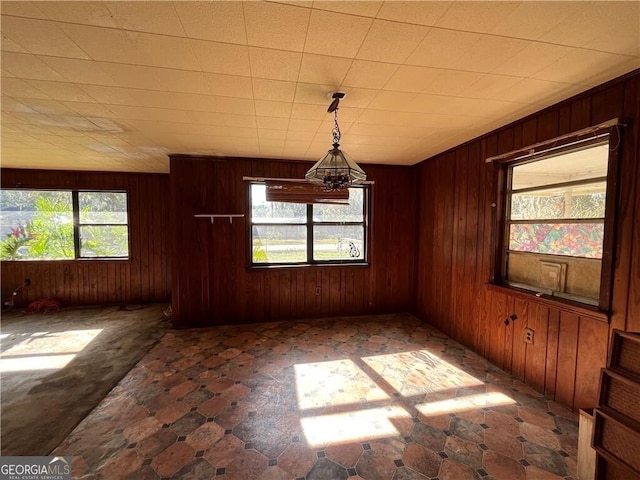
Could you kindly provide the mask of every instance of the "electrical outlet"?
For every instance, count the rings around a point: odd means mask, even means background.
[[[315,293],[316,297],[317,296],[321,295],[321,288],[320,286],[316,286]]]
[[[523,329],[523,340],[525,343],[533,345],[534,343],[534,330],[530,328],[527,327]]]

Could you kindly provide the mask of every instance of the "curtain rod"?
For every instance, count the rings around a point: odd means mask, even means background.
[[[261,177],[257,177],[243,176],[243,181],[257,181],[261,182],[268,181],[291,182],[298,182],[307,183],[313,185],[304,178],[300,179],[290,178],[279,178]],[[375,183],[374,181],[366,181],[362,183],[364,184],[371,185]]]
[[[516,157],[520,154],[519,158],[523,158],[534,155],[548,149],[553,147],[557,143],[564,140],[583,136],[589,134],[593,134],[601,130],[613,127],[619,125],[626,125],[620,123],[619,118],[615,118],[594,126],[583,129],[551,139],[533,144],[526,147],[515,150],[502,154],[490,157],[485,160],[486,163],[490,163],[511,158]],[[541,150],[536,150],[540,147],[547,147]]]

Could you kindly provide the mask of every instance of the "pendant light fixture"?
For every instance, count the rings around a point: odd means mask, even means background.
[[[346,189],[350,186],[364,183],[367,177],[364,171],[339,148],[339,143],[341,138],[341,134],[338,122],[338,108],[340,99],[345,97],[345,93],[341,92],[334,92],[332,95],[333,100],[327,111],[329,113],[334,113],[334,127],[332,131],[333,137],[333,147],[306,173],[305,178],[309,183],[319,184],[324,186],[325,191],[334,191]]]

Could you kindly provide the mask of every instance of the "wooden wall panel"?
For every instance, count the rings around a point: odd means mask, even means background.
[[[170,294],[168,239],[169,220],[167,195],[169,184],[169,175],[51,171],[35,170],[1,169],[2,188],[65,189],[119,189],[128,191],[129,209],[130,259],[124,260],[16,261],[1,262],[2,288],[3,296],[10,293],[27,278],[31,278],[32,286],[22,290],[16,301],[22,306],[38,298],[52,297],[60,299],[66,305],[119,304],[168,301]]]
[[[405,311],[412,311],[414,299],[415,205],[415,180],[411,168],[373,165],[364,165],[369,179],[373,181],[371,205],[372,210],[369,249],[370,266],[324,266],[269,268],[248,268],[248,228],[246,219],[237,219],[230,225],[227,219],[215,219],[213,226],[208,219],[195,219],[194,215],[200,213],[247,213],[247,185],[242,176],[290,178],[303,178],[311,163],[231,158],[227,159],[183,156],[171,156],[170,184],[172,265],[172,301],[174,322],[177,327],[198,326],[299,318]],[[320,294],[316,296],[316,287],[320,287]]]
[[[418,183],[416,274],[416,312],[427,321],[548,395],[573,408],[593,406],[596,400],[594,386],[598,369],[605,364],[608,341],[612,327],[640,332],[640,191],[639,179],[640,71],[630,74],[460,146],[416,165]],[[523,297],[489,287],[493,267],[494,217],[501,215],[492,205],[498,197],[494,165],[484,163],[485,158],[591,126],[616,117],[626,123],[621,136],[613,277],[611,297],[610,325],[597,316],[580,316],[537,300],[532,296]],[[522,328],[527,325],[534,329],[535,345],[525,345],[522,339]],[[506,327],[503,319],[515,312],[520,318]]]

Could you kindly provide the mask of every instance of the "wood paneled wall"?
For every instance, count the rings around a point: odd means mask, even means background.
[[[182,156],[172,156],[170,164],[172,245],[172,300],[174,324],[179,327],[342,315],[405,311],[412,307],[412,286],[415,245],[415,184],[411,167],[363,165],[369,179],[375,182],[372,188],[371,236],[369,246],[371,265],[367,267],[349,266],[328,266],[273,268],[248,268],[247,233],[247,219],[235,219],[231,225],[227,219],[215,219],[213,226],[208,219],[193,218],[198,213],[247,213],[247,185],[242,176],[282,178],[303,178],[311,163],[230,158],[226,159]],[[321,294],[316,296],[316,286],[320,287]]]
[[[170,294],[170,259],[168,253],[168,209],[169,175],[131,174],[2,169],[2,188],[67,189],[115,189],[128,191],[129,212],[130,260],[17,261],[1,263],[2,287],[3,294],[9,293],[27,278],[31,280],[32,286],[22,290],[16,299],[18,305],[24,305],[38,298],[53,297],[60,299],[66,305],[119,304],[168,301]]]
[[[575,408],[595,406],[599,369],[605,364],[610,327],[640,332],[640,177],[638,152],[640,111],[640,72],[628,75],[423,162],[418,165],[418,231],[416,285],[416,311],[420,316],[490,360],[563,403]],[[596,318],[540,301],[533,296],[519,296],[488,286],[491,274],[495,167],[485,162],[485,158],[588,127],[617,117],[628,124],[622,130],[618,202],[615,238],[614,273],[610,326],[603,317]],[[527,325],[535,330],[535,345],[526,345],[521,338],[522,328]],[[519,315],[517,320],[506,327],[503,320],[512,313]]]

